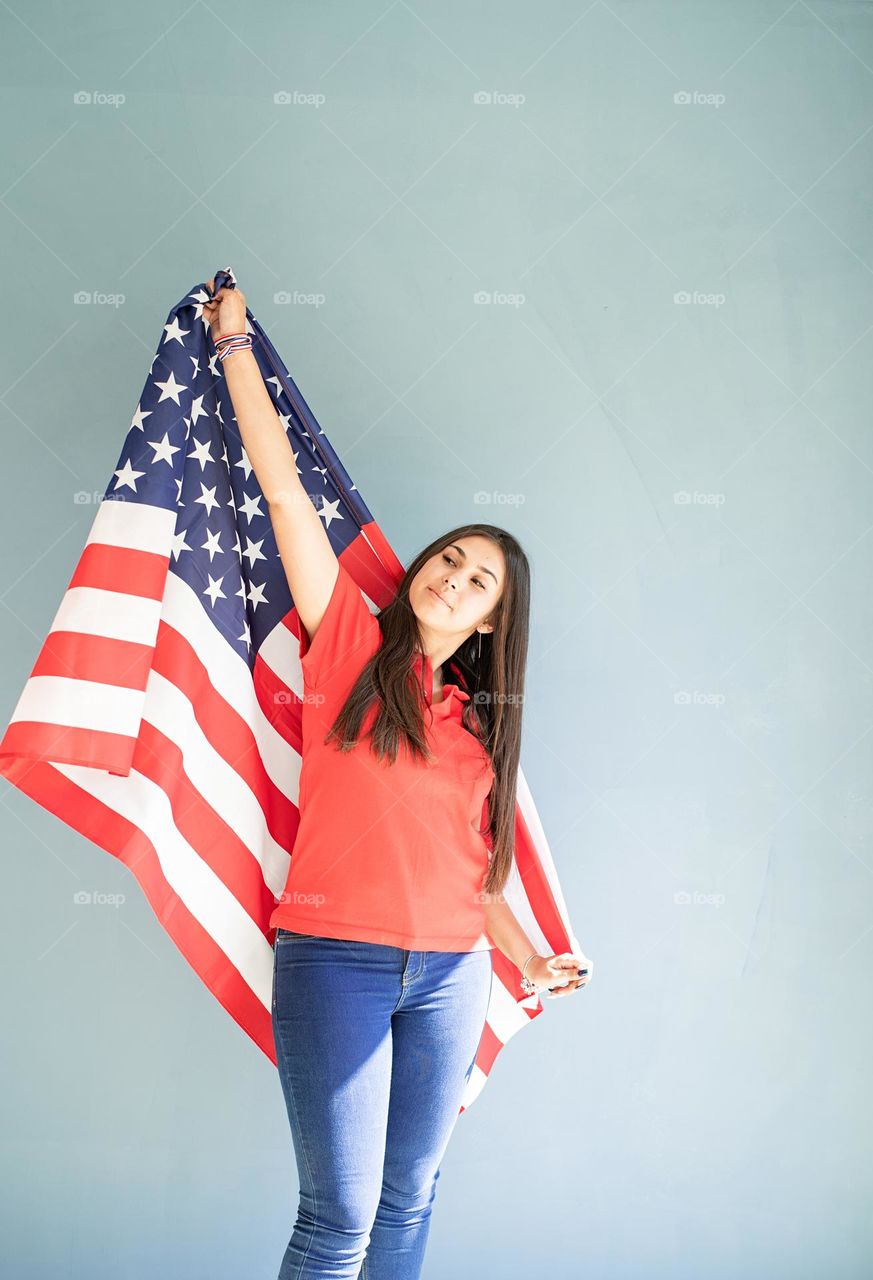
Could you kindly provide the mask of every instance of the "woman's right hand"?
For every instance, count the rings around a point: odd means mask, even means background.
[[[213,299],[203,305],[203,314],[209,324],[213,342],[224,336],[231,334],[244,333],[246,329],[246,297],[238,287],[230,288],[223,286]],[[214,289],[214,279],[209,279],[208,286],[211,293]]]

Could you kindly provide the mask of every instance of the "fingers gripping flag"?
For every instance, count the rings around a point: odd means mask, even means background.
[[[303,684],[298,649],[300,629],[264,499],[241,442],[230,397],[202,306],[213,296],[202,283],[171,309],[121,452],[73,575],[0,745],[0,772],[18,789],[131,869],[162,925],[213,995],[275,1064],[271,1011],[274,934],[267,921],[285,886],[297,830]],[[254,356],[292,445],[301,479],[322,519],[331,544],[373,610],[390,603],[404,570],[261,326],[247,310]],[[516,815],[516,859],[504,895],[538,951],[580,953],[533,800],[520,771]],[[496,949],[491,1000],[476,1062],[460,1109],[465,1111],[484,1085],[501,1047],[543,1010],[538,996],[523,996],[518,969]],[[216,273],[215,290],[236,284],[229,270]]]

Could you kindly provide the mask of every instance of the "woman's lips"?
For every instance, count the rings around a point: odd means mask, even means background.
[[[452,606],[449,605],[446,599],[434,591],[429,586],[428,589],[434,597],[442,603],[451,610]]]

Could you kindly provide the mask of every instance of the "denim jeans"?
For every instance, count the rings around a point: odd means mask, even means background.
[[[291,1128],[300,1187],[299,1213],[279,1271],[279,1280],[357,1280],[416,1280],[421,1272],[441,1161],[458,1116],[463,1094],[477,1057],[493,980],[491,952],[408,951],[393,946],[302,934],[279,928],[275,940],[272,1017],[280,1080]]]

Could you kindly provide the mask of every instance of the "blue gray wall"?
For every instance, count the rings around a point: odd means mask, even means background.
[[[4,339],[0,356],[5,467],[0,714],[11,715],[95,515],[73,495],[104,490],[169,309],[190,286],[229,264],[399,554],[406,560],[440,529],[479,516],[513,529],[534,561],[534,609],[523,759],[583,946],[598,967],[590,989],[555,1003],[504,1051],[482,1096],[459,1122],[440,1179],[425,1278],[497,1276],[852,1278],[870,1275],[870,976],[873,953],[873,656],[871,652],[871,153],[873,149],[873,5],[828,3],[429,3],[59,5],[13,0],[1,10]],[[297,1206],[293,1154],[277,1075],[181,960],[126,870],[3,782],[0,794],[4,846],[3,1253],[15,1277],[270,1277],[276,1273]],[[120,905],[75,909],[80,890],[124,895]]]

